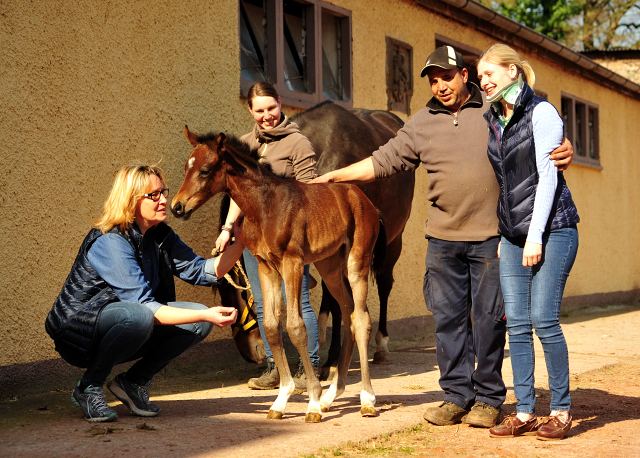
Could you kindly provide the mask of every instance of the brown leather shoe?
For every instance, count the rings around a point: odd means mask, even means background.
[[[557,416],[546,417],[540,421],[540,426],[537,432],[537,439],[542,440],[558,440],[563,438],[571,428],[572,424],[572,417],[570,414],[566,421]]]
[[[523,435],[536,435],[539,425],[538,419],[535,417],[525,422],[523,422],[517,418],[516,413],[505,418],[500,424],[489,429],[490,436],[495,438],[510,437],[515,437]]]

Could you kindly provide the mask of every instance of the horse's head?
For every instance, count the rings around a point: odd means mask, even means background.
[[[185,175],[182,185],[172,201],[171,210],[176,217],[187,220],[194,211],[218,193],[226,190],[226,164],[222,157],[226,138],[223,133],[213,136],[199,137],[185,126],[184,133],[193,149],[185,165]]]

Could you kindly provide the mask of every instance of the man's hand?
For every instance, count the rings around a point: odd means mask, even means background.
[[[566,138],[564,138],[563,143],[550,154],[550,160],[555,161],[554,164],[558,169],[558,171],[563,171],[567,170],[572,161],[573,156],[574,152],[570,141]]]
[[[540,244],[530,242],[526,241],[524,246],[523,253],[522,265],[525,267],[531,267],[535,265],[540,262],[542,254],[542,245]]]
[[[329,183],[334,182],[335,176],[335,171],[331,171],[327,173],[316,177],[308,182],[308,184],[325,183]]]

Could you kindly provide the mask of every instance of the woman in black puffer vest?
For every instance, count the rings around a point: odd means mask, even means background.
[[[535,76],[529,64],[521,61],[517,53],[507,45],[497,44],[484,52],[477,65],[481,85],[493,107],[485,114],[489,129],[488,154],[500,186],[500,195],[498,205],[499,231],[502,237],[499,247],[501,285],[504,298],[515,394],[517,401],[517,413],[504,419],[501,424],[490,429],[490,434],[495,437],[505,437],[534,434],[541,440],[560,439],[571,429],[568,350],[559,321],[560,306],[566,281],[577,254],[579,217],[562,173],[557,171],[549,159],[549,153],[562,143],[563,135],[563,122],[556,109],[545,100],[533,94]],[[551,416],[536,419],[535,409],[533,329],[544,349],[551,394]]]
[[[63,359],[75,366],[88,368],[72,393],[72,401],[83,410],[86,419],[92,422],[115,421],[118,414],[104,402],[102,388],[113,367],[118,364],[139,359],[128,371],[115,377],[107,387],[137,416],[156,416],[161,408],[149,402],[148,390],[154,376],[173,359],[206,337],[214,326],[227,326],[236,321],[237,312],[234,308],[218,307],[209,308],[201,304],[176,301],[174,275],[192,284],[212,285],[232,267],[244,249],[239,237],[234,245],[221,256],[208,260],[196,255],[165,223],[168,191],[163,170],[152,166],[126,166],[118,172],[101,217],[83,241],[70,273],[45,322],[46,329]],[[240,219],[233,230],[241,231]]]

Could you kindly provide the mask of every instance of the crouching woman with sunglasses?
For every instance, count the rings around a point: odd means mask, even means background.
[[[165,222],[168,192],[163,170],[152,166],[126,166],[118,171],[102,215],[84,240],[67,279],[46,320],[46,328],[62,358],[72,365],[87,369],[71,395],[73,403],[82,409],[86,420],[93,422],[115,421],[118,414],[105,402],[102,388],[113,367],[121,363],[137,360],[127,371],[116,376],[108,385],[109,390],[137,416],[156,416],[161,409],[149,402],[148,390],[155,375],[172,360],[205,338],[214,325],[225,327],[235,322],[238,313],[234,308],[213,307],[187,302],[176,302],[174,276],[194,285],[211,286],[231,268],[245,249],[237,235],[235,243],[219,257],[206,260],[194,253]],[[239,221],[234,228],[236,235],[242,233]]]

